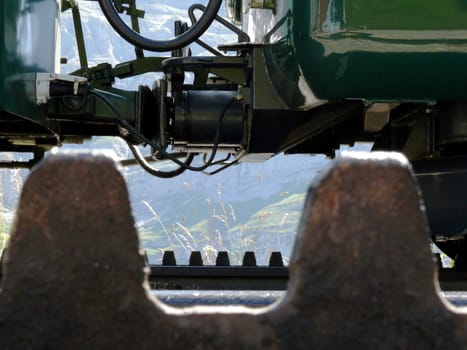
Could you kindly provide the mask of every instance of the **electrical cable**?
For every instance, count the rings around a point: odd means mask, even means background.
[[[239,159],[235,159],[235,160],[215,170],[211,172],[209,172],[203,171],[202,173],[206,175],[211,176],[216,174],[230,167],[239,163]]]
[[[199,39],[214,21],[222,3],[222,0],[210,0],[206,8],[206,10],[198,21],[191,26],[187,31],[171,39],[162,41],[152,40],[144,37],[130,28],[126,24],[121,18],[113,4],[113,0],[98,0],[100,6],[105,16],[111,25],[120,36],[127,41],[137,47],[148,51],[163,52],[173,51],[187,46]]]
[[[98,98],[112,111],[119,122],[120,126],[126,130],[130,135],[134,137],[140,142],[149,145],[165,157],[187,170],[198,172],[202,172],[213,164],[218,149],[222,130],[223,120],[227,111],[235,102],[240,101],[236,98],[232,98],[225,106],[220,114],[217,127],[212,150],[209,159],[203,166],[197,167],[192,166],[185,163],[168,153],[158,144],[150,140],[138,131],[122,117],[120,113],[106,96],[96,89],[90,89],[89,93],[94,95]]]
[[[154,176],[161,178],[172,178],[177,176],[181,174],[188,169],[185,167],[181,166],[178,168],[171,171],[162,171],[158,170],[151,166],[141,154],[138,148],[127,141],[128,146],[133,154],[138,163],[145,171]],[[190,165],[194,158],[194,154],[189,153],[185,161],[185,165]]]
[[[226,157],[217,161],[211,163],[211,166],[223,164],[224,165],[232,156],[231,152],[230,154],[229,152]],[[203,161],[206,165],[207,161],[207,154],[204,154],[203,157]]]

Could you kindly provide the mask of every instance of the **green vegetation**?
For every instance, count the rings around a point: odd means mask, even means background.
[[[240,264],[245,251],[252,250],[256,252],[261,263],[265,263],[272,251],[282,251],[286,257],[292,246],[305,197],[305,193],[283,193],[276,198],[277,202],[270,204],[259,203],[255,202],[230,204],[219,200],[216,204],[206,200],[203,208],[198,206],[198,211],[204,211],[206,215],[197,217],[197,221],[191,223],[184,214],[175,216],[172,223],[169,218],[162,220],[154,209],[146,202],[146,206],[152,215],[151,222],[145,221],[145,227],[140,233],[141,244],[152,262],[159,262],[164,250],[175,250],[179,264],[187,263],[188,257],[191,252],[197,250],[202,252],[205,264],[213,264],[218,251],[229,251],[231,264]],[[249,214],[245,216],[245,206],[249,209]],[[237,208],[241,208],[241,216],[237,212]],[[177,220],[182,218],[185,222]],[[188,207],[193,206],[192,202]]]
[[[14,210],[13,206],[19,196],[23,183],[20,169],[0,169],[0,256],[2,256],[3,252],[7,246],[11,228]],[[3,161],[10,161],[14,160],[14,154],[2,154]]]
[[[191,251],[201,251],[205,264],[214,264],[218,251],[228,251],[231,264],[241,264],[244,251],[256,251],[259,264],[266,264],[271,251],[281,251],[285,258],[290,254],[305,196],[302,185],[297,184],[296,179],[291,179],[277,187],[268,188],[262,176],[258,174],[258,181],[255,177],[252,182],[252,188],[243,189],[248,195],[240,193],[238,198],[231,194],[228,200],[224,198],[227,192],[221,184],[209,191],[192,188],[191,184],[184,182],[179,183],[187,190],[170,192],[170,198],[151,201],[152,196],[148,193],[141,194],[137,203],[133,202],[133,207],[137,206],[137,217],[146,217],[136,224],[141,244],[141,249],[145,251],[151,263],[160,263],[164,251],[171,250],[175,251],[178,263],[186,264]],[[0,209],[1,213],[0,224],[0,252],[6,247],[13,218],[15,198],[19,196],[23,180],[19,171],[9,170],[0,170]],[[108,142],[112,141],[112,147],[116,147],[114,139],[96,140],[97,145],[108,148]],[[125,175],[128,181],[138,169],[131,168]],[[250,191],[255,191],[263,195],[257,196],[253,200]],[[175,187],[176,181],[170,185]],[[122,154],[127,149],[122,149]]]

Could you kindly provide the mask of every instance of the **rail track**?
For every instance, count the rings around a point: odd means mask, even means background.
[[[169,251],[164,254],[161,265],[150,264],[148,278],[151,289],[160,290],[166,289],[171,290],[241,290],[245,291],[252,290],[273,290],[277,291],[286,290],[289,277],[289,268],[283,264],[281,252],[272,252],[268,266],[257,266],[254,252],[245,252],[242,265],[230,266],[227,252],[220,252],[217,258],[216,265],[203,265],[200,252],[192,252],[188,265],[176,265],[173,251]],[[437,281],[441,290],[446,292],[454,291],[458,292],[467,291],[467,270],[463,269],[440,267],[437,271]]]
[[[268,266],[257,266],[254,252],[245,252],[242,265],[230,265],[227,252],[219,252],[216,265],[204,265],[199,251],[192,252],[188,265],[177,265],[173,251],[165,251],[161,264],[147,264],[148,272],[147,278],[151,290],[166,291],[156,295],[168,296],[171,291],[187,291],[187,295],[199,291],[238,291],[242,292],[253,291],[286,291],[289,278],[289,268],[283,264],[281,252],[272,252]],[[465,291],[467,296],[467,269],[441,268],[437,269],[437,282],[442,292],[454,292],[458,294],[449,294],[447,299],[456,305],[465,304],[459,299],[455,299],[454,295],[462,296]],[[3,274],[0,269],[0,281]],[[236,298],[233,304],[237,304]],[[251,303],[246,299],[247,304]]]

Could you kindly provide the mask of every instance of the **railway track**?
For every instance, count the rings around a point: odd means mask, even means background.
[[[162,264],[147,264],[148,270],[148,281],[151,290],[160,291],[154,295],[163,295],[166,300],[171,291],[185,291],[189,294],[199,291],[230,291],[251,292],[256,296],[255,292],[270,291],[278,292],[286,290],[289,279],[289,268],[283,264],[281,252],[273,252],[270,257],[268,266],[257,266],[254,252],[245,252],[242,265],[230,265],[227,252],[219,252],[216,265],[204,265],[200,252],[196,251],[191,253],[188,265],[177,265],[173,251],[166,251],[163,256]],[[463,269],[447,268],[440,268],[437,272],[437,280],[440,290],[448,295],[447,299],[456,305],[465,304],[460,297],[456,300],[455,296],[461,296],[467,292],[467,271]],[[0,269],[0,281],[3,274]],[[238,304],[235,297],[234,304]],[[247,304],[251,303],[245,298]],[[225,304],[225,300],[220,302]],[[272,300],[268,297],[268,301]]]
[[[149,273],[148,278],[151,288],[155,290],[245,290],[274,291],[286,290],[289,277],[289,268],[283,265],[281,256],[279,252],[274,252],[271,256],[269,266],[257,266],[253,252],[247,252],[241,266],[231,266],[221,262],[215,265],[203,265],[198,252],[193,252],[190,261],[197,263],[186,265],[163,264],[168,261],[167,256],[172,256],[174,252],[165,252],[162,265],[149,265]],[[466,269],[440,268],[437,272],[437,281],[441,290],[445,292],[456,292],[467,291],[467,273]],[[220,252],[218,262],[226,256],[227,252]]]

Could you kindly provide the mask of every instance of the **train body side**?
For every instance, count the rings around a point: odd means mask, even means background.
[[[57,0],[25,0],[23,1],[2,1],[0,8],[0,35],[1,39],[0,54],[0,110],[32,119],[39,119],[41,110],[35,104],[32,98],[34,89],[34,74],[38,72],[59,72],[60,42],[59,28],[60,4]]]
[[[276,10],[252,9],[244,16],[244,26],[255,41],[265,43],[264,56],[270,77],[284,103],[291,109],[308,109],[314,106],[317,100],[333,100],[345,98],[387,102],[427,102],[445,99],[453,100],[464,99],[467,85],[467,6],[463,1],[448,0],[441,3],[433,0],[426,1],[340,0],[315,0],[311,1],[289,0],[276,3]]]

